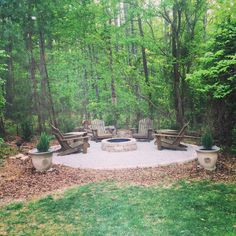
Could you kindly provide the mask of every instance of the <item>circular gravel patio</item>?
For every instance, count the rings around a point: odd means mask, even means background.
[[[153,141],[149,143],[147,142],[137,142],[137,150],[133,151],[121,152],[109,152],[101,150],[101,143],[96,143],[90,140],[90,147],[87,154],[79,153],[69,155],[65,156],[58,156],[57,153],[54,153],[53,158],[53,164],[61,164],[72,167],[76,168],[97,169],[115,169],[145,167],[153,167],[163,165],[167,165],[175,163],[182,163],[191,161],[196,159],[196,155],[195,150],[196,146],[192,145],[188,145],[187,151],[163,150],[159,151]]]

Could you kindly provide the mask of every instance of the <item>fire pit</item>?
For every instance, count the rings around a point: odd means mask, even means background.
[[[122,152],[136,150],[137,148],[136,140],[133,138],[113,138],[109,139],[106,139],[102,140],[102,150],[110,152]]]

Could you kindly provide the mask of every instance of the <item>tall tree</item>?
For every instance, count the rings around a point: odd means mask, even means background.
[[[160,16],[170,25],[171,33],[170,35],[171,39],[171,43],[172,67],[172,71],[174,99],[174,104],[176,115],[176,123],[182,126],[184,122],[184,110],[186,98],[186,74],[190,72],[190,70],[194,56],[192,53],[194,50],[194,42],[197,23],[202,16],[205,11],[205,0],[201,0],[191,1],[187,2],[182,0],[173,0],[170,4],[163,1],[159,12]]]
[[[215,131],[215,134],[218,138],[220,142],[230,146],[232,143],[232,131],[236,124],[236,101],[236,57],[235,53],[236,49],[236,22],[235,18],[231,16],[232,15],[228,13],[217,23],[215,32],[211,36],[211,40],[206,52],[201,60],[200,68],[192,74],[189,78],[196,90],[200,91],[201,96],[205,95],[209,105],[206,108],[206,114],[212,119],[207,123],[212,123]]]
[[[42,3],[41,4],[40,6],[36,5],[37,7],[36,17],[37,23],[37,27],[39,42],[40,59],[39,66],[40,64],[39,69],[42,80],[42,94],[44,98],[47,98],[40,103],[47,102],[43,105],[45,105],[44,109],[48,109],[49,111],[50,118],[52,123],[57,126],[57,121],[55,111],[51,90],[48,73],[46,58],[45,36],[46,33],[51,33],[47,31],[49,31],[50,27],[48,26],[48,22],[51,22],[53,15],[52,10],[48,7],[49,6]],[[48,37],[50,39],[51,39],[49,35]]]

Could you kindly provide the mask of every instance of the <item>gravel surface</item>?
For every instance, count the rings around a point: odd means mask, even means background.
[[[189,144],[186,144],[187,148],[187,151],[169,150],[165,149],[161,150],[157,150],[157,146],[154,145],[154,141],[150,142],[137,142],[137,150],[128,151],[124,152],[113,152],[103,151],[101,148],[101,142],[97,143],[92,141],[90,143],[90,147],[87,154],[77,153],[65,156],[58,156],[57,153],[54,153],[53,158],[53,163],[58,164],[62,164],[71,167],[78,168],[101,169],[106,169],[108,170],[126,168],[136,168],[151,167],[163,165],[167,165],[175,163],[183,163],[187,162],[192,161],[196,158],[196,152],[195,150],[197,146]]]

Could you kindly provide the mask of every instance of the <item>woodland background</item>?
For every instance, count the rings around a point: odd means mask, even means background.
[[[134,127],[142,117],[151,117],[154,121],[155,128],[179,128],[188,120],[192,129],[198,131],[210,126],[218,142],[236,151],[236,27],[236,2],[232,0],[162,0],[158,1],[152,0],[143,1],[139,0],[47,0],[0,0],[0,133],[3,138],[10,134],[19,134],[30,126],[35,134],[48,129],[50,121],[66,132],[81,125],[82,120],[103,119],[107,125],[114,125],[118,128]]]

